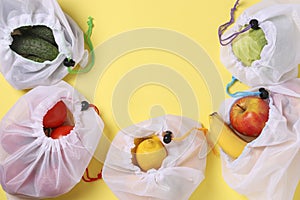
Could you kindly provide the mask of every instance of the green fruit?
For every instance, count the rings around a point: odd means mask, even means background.
[[[23,26],[18,28],[14,31],[18,31],[22,34],[31,29],[33,27],[31,26]]]
[[[59,52],[56,46],[55,46],[49,42],[38,37],[36,37],[29,35],[17,35],[13,36],[13,41],[10,47],[12,50],[21,55],[29,55],[41,58],[42,59],[49,60],[51,61],[55,59],[59,53]]]
[[[37,56],[31,55],[26,55],[28,56],[24,56],[24,57],[33,61],[42,63],[47,60],[42,58],[41,58]]]
[[[251,65],[253,61],[258,60],[262,57],[260,55],[263,48],[267,43],[267,41],[265,37],[265,35],[262,29],[258,29],[256,30],[250,29],[250,30],[240,35],[234,40],[232,44],[232,48],[233,52],[238,59],[246,66],[250,66]]]
[[[36,36],[47,41],[56,46],[58,45],[56,44],[52,29],[49,28],[49,27],[42,25],[35,25],[37,26],[32,26],[28,28],[28,26],[22,27],[19,28],[21,32],[23,35],[27,35]]]

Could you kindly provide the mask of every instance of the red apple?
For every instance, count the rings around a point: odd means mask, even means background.
[[[255,96],[249,96],[238,99],[234,104],[233,104],[230,110],[230,121],[231,125],[235,130],[244,135],[248,136],[255,137],[259,136],[266,123],[268,120],[269,112],[269,108],[268,101]]]
[[[43,126],[46,128],[54,128],[59,126],[63,124],[66,119],[67,115],[67,108],[64,102],[63,101],[59,101],[49,110],[48,110],[46,114],[43,118]]]
[[[59,139],[63,136],[68,135],[74,127],[75,126],[65,125],[63,126],[61,126],[54,129],[51,133],[51,138],[55,139]]]

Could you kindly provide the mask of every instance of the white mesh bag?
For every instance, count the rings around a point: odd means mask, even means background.
[[[298,73],[298,65],[300,62],[300,54],[298,53],[300,50],[300,2],[295,0],[286,1],[282,0],[264,0],[245,10],[239,17],[231,29],[230,29],[222,36],[224,40],[228,37],[240,35],[244,33],[240,33],[247,24],[246,32],[251,31],[247,29],[252,19],[257,19],[259,28],[264,32],[267,43],[263,48],[260,54],[260,59],[253,61],[250,66],[245,66],[236,56],[233,51],[232,42],[238,38],[236,38],[227,44],[221,46],[221,60],[225,67],[229,70],[232,75],[245,84],[252,87],[262,85],[267,85],[280,83],[297,77]],[[224,24],[226,29],[228,25]],[[246,52],[248,48],[244,48]],[[249,51],[254,51],[250,49]]]
[[[236,159],[233,159],[224,152],[221,155],[223,176],[226,182],[236,191],[246,196],[251,200],[264,200],[268,199],[277,200],[289,200],[293,199],[294,193],[297,185],[300,179],[300,172],[299,174],[300,163],[300,88],[299,90],[300,79],[294,79],[281,85],[265,87],[270,92],[269,114],[269,118],[260,135],[254,140],[247,144],[240,156]],[[230,124],[229,111],[236,98],[231,98],[226,100],[220,110],[220,113],[225,121]],[[257,91],[255,88],[250,91]]]
[[[77,24],[67,15],[63,12],[56,0],[1,0],[0,15],[0,69],[2,74],[11,85],[17,89],[27,89],[35,87],[39,85],[48,85],[56,83],[68,74],[68,69],[64,64],[64,60],[70,67],[79,63],[82,67],[86,66],[88,59],[88,52],[84,48],[84,37],[83,33]],[[46,26],[52,30],[55,41],[58,47],[58,54],[56,58],[52,60],[47,60],[43,62],[36,62],[25,57],[12,50],[10,46],[14,40],[12,36],[16,29],[26,26]],[[29,46],[23,43],[17,46]],[[27,56],[33,56],[29,52]],[[38,45],[40,47],[45,45]]]
[[[92,157],[100,139],[104,125],[101,119],[93,108],[88,108],[82,109],[82,102],[86,102],[86,99],[67,83],[60,82],[52,86],[39,86],[33,89],[20,98],[17,102],[3,118],[0,125],[0,179],[2,187],[9,195],[10,199],[21,199],[23,198],[36,199],[55,197],[65,193],[72,189],[81,179]],[[59,101],[64,102],[67,107],[69,114],[64,124],[73,125],[73,129],[66,135],[58,139],[52,139],[52,137],[47,137],[44,131],[44,117],[48,111]]]
[[[103,168],[103,179],[118,198],[124,200],[141,200],[145,199],[158,200],[167,200],[171,199],[176,200],[187,200],[204,178],[206,164],[207,146],[205,134],[201,130],[201,125],[195,121],[185,117],[170,115],[154,118],[131,126],[120,131],[115,137],[109,149]],[[168,155],[163,160],[161,166],[156,169],[152,168],[146,171],[141,169],[133,160],[134,156],[138,156],[138,150],[134,155],[131,150],[136,147],[135,139],[154,136],[158,138],[164,145]],[[166,136],[162,135],[167,131],[171,131],[174,136],[171,142],[166,144],[162,138]],[[151,158],[148,162],[155,162]]]

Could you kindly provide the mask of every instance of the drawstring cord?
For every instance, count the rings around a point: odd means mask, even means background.
[[[225,46],[229,44],[239,35],[251,29],[251,28],[255,30],[259,29],[258,23],[259,22],[255,19],[250,20],[249,24],[239,31],[234,33],[231,35],[225,38],[222,38],[222,36],[229,26],[233,24],[235,22],[234,15],[235,11],[236,11],[239,4],[239,0],[236,0],[236,1],[233,7],[230,12],[230,20],[222,25],[218,27],[218,33],[219,41],[222,46]]]
[[[89,171],[87,167],[85,173],[87,178],[85,178],[83,174],[82,179],[82,180],[86,182],[92,182],[102,179],[102,170],[100,170],[100,172],[96,175],[98,176],[94,178],[89,176]],[[81,104],[82,108],[81,106],[81,111],[84,111],[91,107],[91,109],[92,107],[99,116],[100,114],[99,110],[94,104],[90,104],[86,101],[82,101]]]
[[[100,116],[100,112],[98,108],[94,105],[93,104],[89,104],[89,107],[95,108],[94,109],[99,116]]]
[[[258,88],[260,89],[256,92],[252,91],[254,92],[248,91],[250,92],[242,92],[240,91],[233,93],[230,92],[230,88],[239,80],[233,76],[232,75],[232,79],[226,86],[226,93],[230,96],[234,98],[239,98],[249,96],[258,96],[263,99],[267,99],[269,96],[269,92],[264,88]]]
[[[89,17],[87,22],[88,26],[88,29],[84,35],[84,38],[85,42],[89,48],[90,50],[90,54],[91,56],[90,61],[86,67],[82,69],[79,70],[75,70],[71,68],[73,67],[68,66],[68,72],[71,74],[77,74],[89,72],[91,70],[95,63],[95,57],[94,48],[91,39],[92,32],[93,26],[93,18],[91,17]],[[69,60],[71,59],[69,58],[68,58]]]
[[[100,112],[98,108],[94,104],[90,104],[90,103],[86,101],[82,101],[81,104],[81,111],[83,111],[88,110],[91,106],[96,112],[100,117]]]
[[[202,131],[203,131],[204,135],[205,133],[205,136],[208,130],[205,128],[196,128],[196,127],[191,129],[187,132],[183,135],[183,136],[175,138],[172,138],[173,141],[181,141],[188,137],[191,133],[191,132],[195,130]]]
[[[167,144],[171,142],[171,141],[175,141],[176,142],[181,141],[187,138],[194,130],[201,131],[202,131],[207,141],[208,146],[212,149],[213,153],[218,156],[219,154],[215,148],[215,146],[211,140],[209,139],[208,134],[208,129],[206,128],[202,128],[194,127],[188,131],[183,135],[180,137],[172,137],[172,132],[170,131],[166,131],[164,132],[165,134],[163,138],[163,142]]]
[[[89,171],[87,167],[85,172],[86,176],[86,179],[83,175],[82,177],[83,181],[88,182],[92,182],[102,179],[102,170],[99,172],[96,178],[93,178],[89,176]]]
[[[228,95],[234,98],[236,98],[248,96],[259,96],[260,94],[260,92],[239,92],[241,91],[233,93],[230,92],[230,88],[239,80],[233,76],[232,75],[232,79],[226,86],[226,91]]]

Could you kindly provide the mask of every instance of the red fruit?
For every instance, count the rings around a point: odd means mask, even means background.
[[[66,126],[61,126],[54,129],[51,133],[51,138],[55,139],[59,139],[60,138],[63,136],[68,135],[74,127],[75,126],[64,125]]]
[[[231,125],[235,130],[244,135],[249,136],[255,137],[259,136],[267,121],[268,121],[269,113],[269,106],[267,101],[255,96],[249,96],[238,99],[232,106],[230,112],[230,121]]]
[[[47,112],[43,119],[43,126],[46,128],[54,128],[59,126],[63,124],[66,119],[67,115],[67,108],[63,101],[59,101]]]

